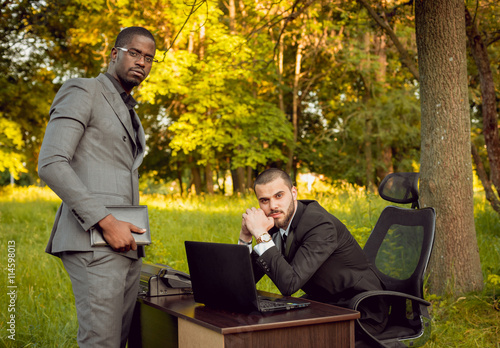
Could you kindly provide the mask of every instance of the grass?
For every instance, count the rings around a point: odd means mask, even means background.
[[[0,295],[0,347],[76,347],[77,324],[70,281],[59,259],[44,252],[59,202],[58,198],[47,189],[29,188],[6,188],[0,192],[0,256],[2,287]],[[425,347],[500,347],[500,317],[498,297],[500,289],[500,218],[491,209],[482,195],[477,193],[475,205],[476,227],[486,289],[480,293],[472,293],[458,298],[452,294],[439,297],[432,294],[426,296],[432,303],[433,330],[431,338]],[[241,215],[247,207],[257,205],[253,196],[243,197],[202,196],[186,198],[158,195],[144,195],[141,202],[149,206],[153,244],[148,248],[145,262],[166,264],[182,271],[188,271],[183,244],[185,240],[198,240],[229,243],[234,243],[238,236]],[[352,187],[343,187],[328,194],[307,195],[299,194],[301,198],[317,199],[321,204],[345,223],[360,243],[364,244],[379,214],[387,202],[378,197]],[[13,303],[8,295],[9,257],[9,245],[11,241],[15,241],[15,274],[14,283],[17,296]],[[265,278],[256,286],[262,290],[278,292],[270,280]],[[15,341],[9,339],[9,314],[15,314]],[[7,312],[11,303],[16,312]]]

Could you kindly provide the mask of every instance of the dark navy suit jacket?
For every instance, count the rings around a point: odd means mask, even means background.
[[[318,202],[310,200],[297,201],[297,209],[290,228],[287,245],[288,253],[280,251],[278,247],[271,247],[260,257],[253,251],[255,280],[260,280],[263,275],[267,274],[283,295],[290,296],[301,288],[310,299],[345,306],[353,296],[361,292],[369,290],[379,290],[383,289],[382,283],[376,275],[359,245],[343,223],[323,208]],[[276,245],[281,247],[280,234],[277,228],[273,228],[270,232]]]

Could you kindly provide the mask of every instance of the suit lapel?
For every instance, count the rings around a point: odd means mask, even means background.
[[[301,202],[297,200],[297,208],[290,227],[286,243],[284,254],[287,259],[295,254],[296,250],[294,240],[297,236],[296,230],[299,223],[303,214],[305,209],[305,205]]]
[[[131,118],[128,110],[121,97],[114,86],[112,82],[104,74],[100,74],[97,78],[101,83],[104,87],[103,94],[108,103],[113,110],[120,121],[126,130],[129,136],[132,141],[134,147],[136,147],[134,131]],[[144,131],[142,130],[143,135],[144,137]],[[133,116],[138,117],[137,114]]]

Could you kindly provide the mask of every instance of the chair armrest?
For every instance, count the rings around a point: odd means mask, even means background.
[[[349,304],[349,308],[354,309],[358,307],[359,303],[367,298],[380,296],[389,297],[405,298],[410,300],[415,301],[425,306],[430,306],[431,303],[420,298],[407,294],[399,292],[394,291],[378,290],[372,291],[366,291],[359,294],[352,298]]]
[[[371,301],[376,300],[377,297],[383,298],[388,305],[399,303],[403,300],[409,300],[415,303],[417,314],[422,324],[422,329],[421,334],[417,337],[400,338],[396,337],[392,338],[379,339],[367,331],[361,320],[362,318],[356,319],[357,329],[361,329],[365,336],[366,336],[373,342],[372,346],[392,348],[405,348],[414,344],[417,344],[414,346],[420,346],[427,341],[430,334],[430,330],[424,329],[424,325],[430,327],[430,317],[427,308],[431,303],[415,296],[395,291],[378,290],[376,291],[369,291],[363,292],[353,297],[349,303],[349,308],[360,311],[362,311],[362,307],[359,306],[366,300]],[[395,312],[388,315],[390,316],[401,314],[399,310]]]

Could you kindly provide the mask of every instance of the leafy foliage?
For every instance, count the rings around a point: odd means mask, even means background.
[[[2,3],[2,23],[0,27],[0,81],[4,87],[0,92],[1,118],[16,123],[23,140],[23,147],[16,150],[22,157],[22,164],[30,174],[36,177],[36,162],[52,99],[63,81],[71,77],[93,77],[106,69],[114,38],[123,27],[138,25],[148,28],[156,37],[159,63],[154,66],[149,77],[134,94],[141,103],[138,111],[146,128],[148,150],[142,170],[144,174],[162,180],[193,180],[193,172],[206,170],[204,184],[208,186],[209,176],[221,177],[238,168],[256,171],[269,166],[282,166],[288,161],[297,172],[310,171],[362,185],[375,184],[389,171],[410,171],[419,161],[420,134],[418,84],[402,64],[398,50],[356,1],[300,1],[256,2],[245,0],[230,2],[211,2],[200,0],[190,3],[178,0],[121,0],[33,1],[19,0]],[[373,4],[384,14],[411,56],[416,57],[413,10],[402,3]],[[496,45],[499,7],[493,1],[480,1],[474,12],[484,29],[493,67],[497,66],[499,51]],[[473,137],[483,157],[486,153],[482,146],[479,81],[472,63],[470,67]],[[298,48],[302,46],[300,67],[298,63]]]

